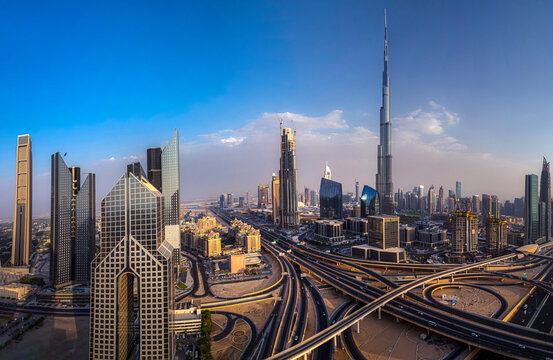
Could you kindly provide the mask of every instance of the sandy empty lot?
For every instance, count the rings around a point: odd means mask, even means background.
[[[265,289],[266,288],[278,281],[281,276],[281,270],[278,261],[271,255],[265,252],[263,258],[271,264],[272,274],[266,279],[248,281],[223,284],[216,284],[209,287],[215,296],[224,297],[238,297],[253,292]]]
[[[229,336],[222,340],[217,342],[212,342],[211,347],[211,352],[214,358],[214,359],[229,360],[238,359],[249,343],[251,336],[251,330],[247,323],[241,319],[237,321],[233,330]]]
[[[439,289],[433,292],[433,297],[437,300],[441,300],[441,295],[444,294],[458,296],[459,299],[454,306],[456,308],[465,311],[491,317],[501,306],[500,300],[495,296],[480,289],[460,286],[462,287],[458,288],[450,287],[452,288]]]
[[[353,331],[354,338],[359,348],[366,358],[371,360],[375,359],[399,359],[404,360],[411,359],[415,360],[430,359],[440,359],[451,351],[455,346],[454,342],[438,335],[433,334],[426,340],[420,340],[419,335],[427,331],[405,322],[396,323],[395,318],[382,313],[382,320],[378,320],[377,314],[373,313],[360,322],[360,334]]]

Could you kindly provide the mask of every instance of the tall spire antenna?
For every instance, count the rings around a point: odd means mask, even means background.
[[[388,54],[388,42],[387,44],[388,39],[387,32],[387,16],[386,7],[385,9],[385,56],[389,55]]]

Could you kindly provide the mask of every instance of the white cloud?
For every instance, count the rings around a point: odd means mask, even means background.
[[[334,110],[325,115],[316,117],[288,112],[278,113],[271,113],[265,112],[258,118],[249,122],[241,128],[237,129],[224,129],[214,133],[201,135],[202,138],[213,144],[221,144],[233,146],[241,145],[247,138],[250,143],[266,142],[267,138],[271,134],[278,134],[280,123],[281,120],[284,127],[290,127],[296,129],[297,133],[298,141],[308,142],[327,143],[336,141],[357,143],[377,138],[374,134],[366,128],[358,126],[351,129],[347,122],[343,117],[343,110]]]
[[[418,146],[422,150],[427,152],[436,151],[446,151],[446,152],[467,150],[467,146],[461,143],[455,138],[445,133],[448,129],[459,124],[460,118],[457,113],[447,110],[445,106],[438,104],[432,100],[428,102],[429,108],[421,108],[408,112],[407,115],[395,117],[393,122],[396,126],[397,139],[400,145]]]
[[[237,137],[231,136],[229,137],[220,139],[220,142],[223,144],[227,144],[231,146],[235,146],[240,144],[247,138],[245,137]]]

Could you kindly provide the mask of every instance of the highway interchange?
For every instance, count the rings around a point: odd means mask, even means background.
[[[264,249],[275,256],[281,265],[283,276],[276,285],[260,293],[270,292],[280,285],[278,298],[262,329],[257,332],[257,339],[252,339],[251,351],[242,353],[242,359],[280,359],[301,358],[313,353],[313,359],[332,359],[332,347],[343,346],[350,357],[356,359],[365,359],[356,345],[352,335],[359,321],[374,311],[383,311],[397,318],[473,347],[516,358],[551,359],[553,352],[553,336],[550,332],[553,319],[550,315],[553,302],[553,288],[551,284],[553,266],[546,255],[552,250],[549,243],[538,250],[546,257],[523,257],[514,253],[479,263],[462,266],[437,264],[394,264],[355,259],[333,254],[324,253],[288,240],[286,236],[267,226],[242,218],[260,230]],[[488,280],[503,279],[528,286],[531,293],[519,303],[507,320],[498,318],[503,311],[498,311],[491,317],[466,312],[435,301],[429,295],[439,284],[446,286],[452,285],[467,286],[460,283],[466,278]],[[354,299],[330,314],[321,295],[305,274],[312,276]],[[412,275],[417,280],[396,282],[374,270],[377,267],[393,268]],[[308,299],[308,292],[316,314],[316,335],[304,338]],[[534,268],[538,266],[544,266],[533,280],[510,274],[515,271]],[[229,223],[234,217],[221,209],[209,208],[221,219]],[[414,289],[423,290],[424,296],[417,295]],[[504,310],[504,299],[498,296]],[[467,285],[476,287],[484,285]]]

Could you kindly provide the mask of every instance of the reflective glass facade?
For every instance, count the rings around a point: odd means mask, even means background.
[[[320,205],[320,219],[339,219],[343,218],[342,184],[325,178],[321,178],[320,191],[319,197]]]
[[[73,280],[72,271],[73,265],[72,216],[73,178],[72,173],[64,161],[59,152],[51,156],[51,236],[50,259],[50,281],[52,285],[57,286],[69,283]]]
[[[95,228],[96,224],[95,209],[95,174],[90,173],[81,186],[76,198],[76,205],[75,222],[76,226],[75,233],[74,270],[74,280],[78,282],[90,282],[90,265],[95,253]]]
[[[393,184],[392,179],[392,153],[391,149],[392,145],[391,128],[390,101],[390,88],[391,86],[389,72],[388,41],[386,24],[385,26],[385,38],[384,61],[384,66],[382,88],[382,105],[380,109],[380,141],[377,147],[377,157],[376,189],[382,202],[382,212],[385,214],[394,214]]]
[[[538,176],[534,174],[526,175],[525,182],[525,238],[527,243],[535,243],[539,235],[539,221],[538,188]]]
[[[179,225],[180,188],[179,148],[179,135],[176,129],[174,134],[161,153],[161,170],[162,192],[165,202],[165,224],[170,225]]]
[[[90,279],[90,263],[93,258],[95,250],[95,174],[89,174],[81,186],[80,181],[80,169],[75,167],[69,169],[59,152],[51,156],[51,237],[50,260],[50,281],[53,286],[59,287],[74,282],[88,283]]]
[[[176,130],[166,146],[163,149],[161,153],[161,182],[162,194],[164,198],[164,215],[165,237],[172,245],[175,248],[174,253],[174,261],[175,265],[180,263],[180,229],[179,225],[180,205],[180,183],[179,148],[179,137],[178,130]]]
[[[377,215],[381,214],[380,205],[380,197],[378,192],[374,189],[369,186],[365,185],[362,192],[360,199],[361,211],[361,217],[364,218],[370,215]]]
[[[551,236],[551,189],[550,168],[550,164],[544,157],[540,181],[540,193],[539,200],[541,205],[540,206],[541,213],[540,216],[540,236],[544,236],[549,240]]]

